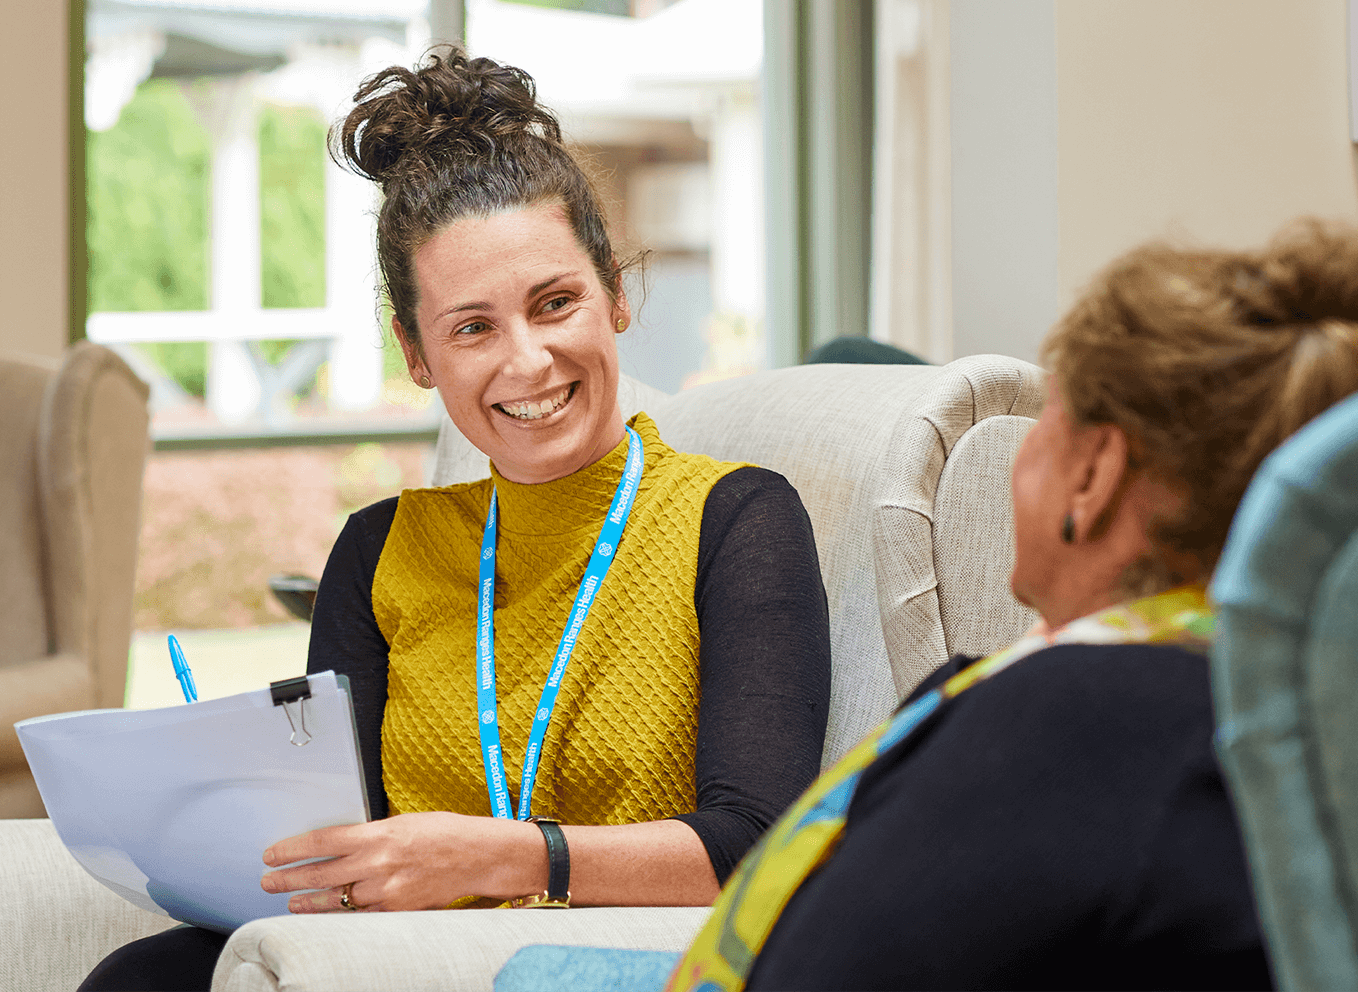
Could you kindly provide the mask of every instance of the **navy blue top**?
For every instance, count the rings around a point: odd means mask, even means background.
[[[1240,835],[1212,746],[1213,719],[1207,659],[1176,647],[1139,645],[1069,645],[1046,649],[960,694],[866,770],[850,806],[844,838],[827,864],[802,885],[781,916],[751,971],[749,989],[1272,988]],[[954,659],[916,693],[960,670],[972,659]]]

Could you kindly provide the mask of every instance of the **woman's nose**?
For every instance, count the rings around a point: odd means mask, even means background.
[[[552,365],[553,359],[546,337],[535,332],[525,324],[516,322],[516,326],[512,326],[508,335],[508,351],[505,361],[504,372],[515,377],[531,381],[542,378]]]

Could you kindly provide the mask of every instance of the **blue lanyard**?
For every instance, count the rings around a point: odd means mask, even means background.
[[[563,676],[577,639],[597,593],[609,569],[637,493],[643,470],[643,443],[635,431],[629,426],[627,463],[588,564],[540,698],[524,759],[517,818],[525,821],[531,814],[531,798],[542,746]],[[510,818],[510,802],[500,741],[495,683],[494,637],[493,620],[497,531],[497,494],[492,490],[480,555],[477,640],[479,729],[488,789],[494,817]]]

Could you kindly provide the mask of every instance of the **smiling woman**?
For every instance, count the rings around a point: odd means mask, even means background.
[[[277,840],[263,855],[265,890],[292,893],[292,912],[414,910],[475,905],[699,905],[708,903],[759,835],[813,779],[820,765],[829,693],[828,611],[809,520],[794,489],[776,473],[673,451],[644,412],[625,424],[618,407],[616,339],[632,318],[598,202],[526,73],[451,49],[413,71],[394,66],[364,83],[334,142],[336,155],[382,186],[377,248],[396,333],[414,383],[439,390],[453,422],[491,459],[492,479],[440,489],[410,490],[353,514],[330,555],[315,602],[308,667],[349,676],[373,820]],[[115,951],[87,980],[85,988],[205,988],[223,938],[189,928],[170,931]]]
[[[613,295],[605,291],[589,259],[575,237],[561,203],[549,202],[509,212],[461,219],[434,235],[415,255],[416,282],[423,288],[415,312],[423,333],[418,338],[396,323],[414,380],[425,376],[440,389],[454,423],[474,445],[487,454],[506,480],[523,483],[549,482],[591,465],[623,440],[624,427],[617,403],[618,364],[614,336],[629,324],[628,304],[620,288]]]

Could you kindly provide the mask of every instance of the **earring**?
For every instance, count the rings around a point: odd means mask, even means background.
[[[1074,532],[1075,526],[1073,518],[1070,514],[1066,514],[1062,523],[1061,534],[1061,540],[1066,544],[1074,544]]]
[[[621,333],[625,331],[627,326],[625,319],[619,318],[616,325],[617,333]]]
[[[420,388],[429,389],[432,387],[432,383],[428,375],[421,375],[419,381]]]

